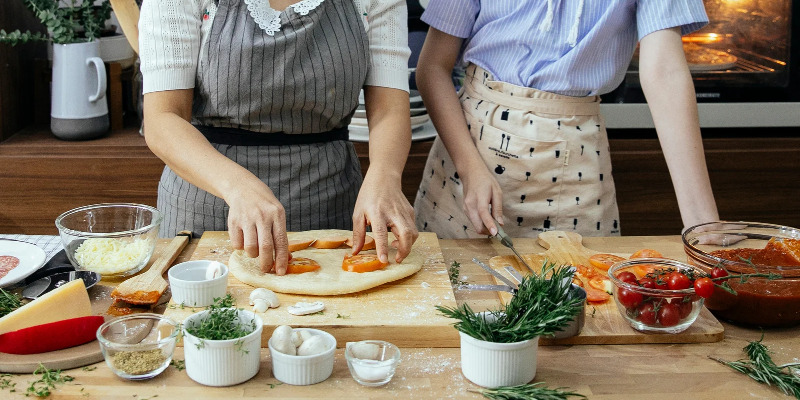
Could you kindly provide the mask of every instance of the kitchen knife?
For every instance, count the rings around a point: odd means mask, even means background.
[[[86,288],[90,288],[100,281],[101,277],[99,273],[88,271],[70,271],[68,272],[62,272],[47,276],[33,282],[25,287],[22,292],[22,297],[29,299],[35,299],[73,280],[82,279]]]
[[[504,231],[499,223],[496,223],[497,233],[494,237],[499,240],[501,244],[511,249],[516,256],[524,266],[528,269],[531,274],[535,274],[533,270],[525,261],[522,257],[517,251],[514,247],[511,239]]]

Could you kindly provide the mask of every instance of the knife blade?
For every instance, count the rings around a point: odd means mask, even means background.
[[[503,291],[515,294],[517,293],[517,290],[509,286],[505,285],[499,285],[477,284],[462,284],[457,287],[460,289],[472,290],[487,291]]]
[[[82,279],[86,288],[89,289],[102,279],[99,273],[88,271],[71,271],[67,272],[62,272],[41,278],[31,283],[24,288],[22,292],[22,296],[27,299],[35,299],[73,280]]]
[[[499,223],[496,224],[497,229],[497,233],[494,237],[499,240],[502,245],[511,249],[512,251],[524,266],[528,269],[531,274],[535,274],[533,270],[525,261],[515,248],[511,239],[503,230]]]
[[[473,258],[472,261],[480,266],[489,273],[504,283],[508,286],[513,289],[518,289],[518,285],[517,285],[512,282],[507,278],[490,267],[476,258]]]

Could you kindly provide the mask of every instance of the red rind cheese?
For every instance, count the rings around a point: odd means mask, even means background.
[[[0,335],[0,352],[12,354],[35,354],[59,350],[87,343],[96,339],[97,330],[104,321],[103,316],[84,316],[30,327],[10,332]]]

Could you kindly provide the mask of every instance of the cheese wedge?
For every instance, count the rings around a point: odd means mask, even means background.
[[[91,305],[88,293],[82,280],[78,279],[69,282],[14,311],[0,319],[0,335],[10,332],[63,320],[88,316],[92,315]]]

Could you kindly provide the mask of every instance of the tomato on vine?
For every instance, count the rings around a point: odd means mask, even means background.
[[[699,296],[703,298],[709,298],[713,295],[714,291],[714,283],[711,278],[704,277],[695,280],[693,285],[694,287],[695,293]]]
[[[727,279],[720,279],[729,276],[729,273],[724,268],[720,267],[714,267],[711,272],[711,278],[715,280],[720,280],[718,281],[723,282],[727,281]]]
[[[666,276],[667,286],[668,290],[681,290],[689,288],[691,286],[691,282],[690,278],[681,272],[675,271]]]

